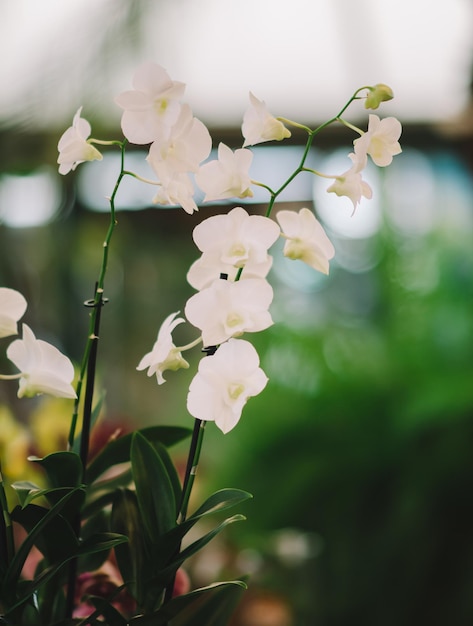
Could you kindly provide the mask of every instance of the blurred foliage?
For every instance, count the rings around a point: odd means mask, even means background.
[[[246,506],[248,521],[235,538],[241,546],[251,545],[267,559],[252,584],[268,585],[285,594],[297,608],[300,624],[387,626],[398,624],[467,624],[472,616],[473,554],[473,465],[471,446],[473,439],[473,328],[472,307],[473,285],[471,245],[461,235],[452,242],[439,231],[421,239],[401,242],[395,234],[385,231],[383,259],[370,275],[376,294],[369,315],[349,317],[333,311],[331,321],[312,332],[295,332],[280,325],[267,331],[259,349],[280,352],[282,364],[264,395],[250,404],[238,429],[225,445],[226,471],[218,470],[218,482],[237,483],[254,494],[254,500]],[[274,542],[281,528],[295,529],[315,543],[304,557],[288,565],[279,557]],[[427,290],[407,288],[402,278],[406,272],[422,274],[428,254],[434,254],[439,279]],[[310,353],[317,378],[315,389],[308,384],[297,389],[284,385],[284,358],[289,353],[301,355],[298,371],[290,371],[298,361],[287,360],[287,378],[303,380]],[[329,289],[312,297],[330,299],[343,277],[334,275]],[[367,277],[352,275],[350,279],[359,286]]]

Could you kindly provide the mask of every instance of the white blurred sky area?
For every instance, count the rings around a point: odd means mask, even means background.
[[[113,102],[114,95],[130,87],[134,68],[142,61],[153,60],[166,67],[172,78],[187,83],[186,98],[195,114],[210,126],[239,126],[248,101],[248,90],[265,101],[272,113],[307,122],[320,121],[332,116],[358,86],[383,82],[393,87],[396,99],[383,107],[382,115],[393,114],[405,121],[437,121],[456,117],[467,105],[473,57],[473,2],[465,0],[132,0],[2,0],[0,27],[0,124],[63,128],[81,104],[85,114],[119,121],[120,112]],[[130,19],[130,8],[142,10],[143,19]]]

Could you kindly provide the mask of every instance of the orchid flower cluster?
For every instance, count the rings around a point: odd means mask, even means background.
[[[270,200],[266,216],[250,215],[240,206],[226,214],[208,218],[196,227],[193,235],[195,243],[202,254],[189,270],[186,280],[198,291],[185,305],[185,315],[188,321],[200,330],[203,346],[220,346],[220,350],[202,362],[189,390],[187,409],[195,418],[215,422],[225,434],[237,424],[246,400],[264,389],[267,379],[259,366],[259,359],[251,345],[240,338],[244,333],[264,330],[273,324],[269,309],[274,294],[266,278],[273,261],[267,251],[281,235],[285,239],[284,254],[291,259],[299,259],[326,275],[335,250],[323,228],[311,210],[304,208],[297,213],[283,209],[276,214],[277,223],[269,217],[275,200],[285,185],[277,192],[250,178],[253,154],[247,147],[274,140],[280,141],[291,136],[290,126],[307,131],[309,138],[305,155],[320,127],[314,131],[298,123],[271,115],[264,101],[249,93],[250,104],[244,116],[242,127],[243,147],[233,150],[222,142],[218,147],[218,159],[208,161],[212,146],[210,133],[202,122],[194,117],[188,104],[180,103],[186,85],[172,80],[163,68],[148,62],[135,71],[132,90],[123,92],[115,100],[123,110],[121,125],[124,136],[130,143],[150,146],[147,159],[158,180],[144,181],[159,187],[152,202],[162,205],[180,205],[188,214],[198,210],[194,199],[195,188],[190,175],[203,193],[205,202],[253,196],[252,186],[259,185],[268,189]],[[305,158],[296,172],[307,171],[334,180],[326,191],[350,198],[355,210],[362,197],[371,198],[373,191],[361,175],[369,157],[380,167],[388,166],[400,149],[401,123],[392,117],[381,120],[374,114],[369,115],[368,130],[364,132],[346,121],[339,114],[335,119],[355,131],[359,136],[353,141],[352,166],[340,175],[325,174],[305,167]],[[140,362],[138,369],[148,369],[148,376],[156,375],[158,384],[164,384],[163,371],[189,367],[181,352],[201,342],[178,348],[173,343],[171,335],[174,328],[185,321],[176,311],[164,321],[152,350]],[[89,138],[90,126],[78,109],[73,124],[59,141],[59,170],[63,175],[84,161],[103,158],[94,144],[105,143]],[[380,103],[393,97],[392,89],[383,84],[359,89],[342,111],[364,91],[366,108],[376,109]]]
[[[206,423],[211,420],[226,434],[237,425],[247,400],[263,391],[268,382],[256,349],[243,335],[268,329],[273,323],[270,311],[274,291],[267,278],[272,265],[271,247],[281,236],[284,240],[283,254],[327,275],[336,250],[312,209],[272,211],[280,194],[302,171],[331,180],[327,192],[350,198],[355,211],[362,197],[371,198],[372,190],[362,176],[369,157],[378,167],[386,167],[400,151],[401,125],[397,119],[369,114],[366,132],[344,119],[345,110],[356,100],[364,101],[365,108],[374,110],[394,96],[387,84],[360,87],[336,116],[314,129],[292,120],[271,115],[265,103],[251,92],[242,125],[243,147],[234,149],[220,142],[216,159],[211,159],[212,141],[209,131],[182,100],[186,85],[173,79],[156,63],[145,63],[135,72],[132,89],[119,94],[115,102],[122,110],[121,124],[124,140],[92,139],[91,128],[80,107],[58,143],[59,174],[66,175],[83,162],[102,159],[102,145],[120,149],[121,165],[110,200],[110,224],[104,242],[102,263],[93,298],[85,302],[90,309],[90,330],[75,386],[73,364],[57,348],[37,338],[27,324],[22,325],[22,337],[9,344],[5,355],[20,372],[0,375],[1,379],[19,379],[18,397],[46,394],[72,399],[73,405],[68,450],[53,458],[35,459],[44,468],[51,486],[45,489],[29,484],[16,485],[22,505],[10,512],[1,489],[4,520],[0,545],[5,550],[5,565],[1,565],[0,608],[9,619],[22,619],[24,623],[37,623],[40,602],[60,580],[65,598],[64,623],[95,623],[126,624],[132,615],[134,623],[172,624],[178,614],[179,624],[196,623],[197,605],[202,608],[202,593],[210,598],[199,623],[207,623],[215,607],[215,595],[230,606],[238,581],[196,590],[174,599],[175,581],[186,558],[196,552],[229,523],[242,518],[235,515],[183,551],[180,542],[191,527],[204,516],[249,498],[246,492],[225,489],[212,495],[193,515],[188,516],[188,505]],[[187,272],[187,281],[196,290],[183,307],[185,318],[177,310],[162,322],[153,347],[136,366],[162,385],[165,371],[191,367],[182,353],[199,346],[204,355],[188,390],[187,408],[194,421],[186,473],[181,486],[165,448],[188,435],[187,429],[142,429],[120,444],[111,440],[96,461],[88,459],[88,441],[93,424],[95,367],[109,249],[115,227],[115,198],[124,176],[133,177],[154,188],[149,200],[158,205],[180,206],[189,214],[199,210],[195,199],[197,188],[204,194],[203,203],[252,197],[256,185],[268,191],[266,215],[252,215],[241,206],[203,220],[193,230],[194,243],[201,254]],[[87,608],[74,606],[78,576],[88,571],[77,564],[79,557],[108,553],[112,549],[130,599],[127,616],[120,615],[114,597],[122,590],[117,584],[111,598],[89,598]],[[294,131],[307,135],[299,165],[277,189],[251,178],[252,145],[288,139]],[[335,122],[356,133],[349,156],[353,165],[341,174],[326,173],[307,167],[306,161],[316,135]],[[4,286],[0,290],[0,338],[15,335],[28,305],[23,295]],[[128,143],[149,147],[146,158],[154,177],[146,178],[124,168]],[[81,535],[84,524],[96,510],[111,506],[109,529],[92,538]],[[41,548],[45,560],[35,579],[22,586],[20,573],[32,545]],[[58,556],[43,533],[53,521],[68,538],[71,550]],[[195,340],[184,346],[175,346],[172,334],[175,328],[186,321],[197,330]],[[106,481],[97,486],[95,480],[124,460],[132,467],[106,490]],[[17,522],[29,533],[27,547],[15,552],[10,520]],[[50,503],[39,514],[31,502],[44,495]],[[61,464],[66,464],[74,480],[65,483]],[[182,611],[190,613],[189,621],[182,621]],[[85,614],[97,621],[80,621]],[[80,435],[76,431],[82,409]],[[67,581],[61,575],[69,567]],[[74,515],[64,513],[72,507]]]

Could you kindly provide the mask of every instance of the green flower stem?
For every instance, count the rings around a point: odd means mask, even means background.
[[[365,87],[357,90],[341,109],[338,114],[320,125],[316,128],[312,130],[303,125],[297,124],[283,118],[277,118],[281,120],[303,129],[308,133],[307,142],[300,162],[298,166],[294,171],[277,190],[273,190],[267,186],[263,185],[270,193],[270,198],[265,216],[269,217],[272,211],[275,202],[277,198],[282,192],[301,172],[306,171],[316,172],[305,167],[305,163],[312,145],[314,138],[324,129],[335,122],[339,122],[350,127],[350,125],[342,119],[342,115],[353,101],[359,98],[358,94]],[[362,132],[353,127],[357,132]]]
[[[117,223],[115,215],[115,198],[122,180],[126,173],[124,166],[126,141],[118,142],[121,150],[121,167],[110,200],[110,222],[103,245],[102,263],[93,299],[84,303],[91,308],[89,331],[87,343],[85,348],[76,390],[77,397],[74,406],[68,442],[69,449],[73,446],[83,383],[86,377],[86,383],[80,444],[80,454],[84,475],[87,463],[91,425],[92,407],[96,368],[96,363],[100,326],[101,310],[105,301],[103,297],[105,280],[108,264],[109,247],[115,227]],[[77,572],[77,560],[73,559],[69,566],[65,608],[65,618],[71,618],[74,606]],[[74,521],[74,531],[79,538],[81,526],[81,518],[79,514]]]
[[[311,129],[307,126],[303,124],[297,122],[283,117],[277,117],[276,119],[284,124],[290,125],[297,128],[304,130],[309,133],[311,132]]]
[[[195,419],[193,432],[183,484],[182,493],[178,514],[177,523],[181,523],[186,520],[189,501],[198,466],[206,424],[204,420]]]
[[[195,418],[194,425],[183,483],[181,497],[178,509],[177,524],[182,524],[186,519],[189,502],[200,458],[206,423],[206,421]],[[168,602],[172,597],[175,581],[175,576],[173,576],[165,591],[163,603]],[[214,354],[219,346],[210,346],[202,349],[208,357]]]
[[[198,466],[206,424],[205,420],[195,419],[192,437],[190,445],[186,469],[183,484],[181,498],[178,510],[177,525],[182,523],[186,520],[189,501]],[[166,588],[163,601],[165,603],[171,600],[174,588],[175,580],[175,574]]]
[[[76,386],[76,393],[77,397],[74,405],[73,412],[68,440],[68,446],[70,450],[73,446],[77,424],[82,389],[92,347],[98,338],[95,331],[96,325],[96,318],[99,313],[103,299],[105,277],[108,265],[108,259],[109,247],[116,224],[115,211],[115,198],[122,180],[126,173],[124,166],[124,159],[125,155],[126,141],[121,142],[111,142],[119,145],[121,150],[121,168],[112,194],[109,200],[110,206],[110,222],[103,245],[103,252],[101,269],[95,290],[94,298],[89,304],[92,309],[90,317],[88,340],[84,352],[78,379]],[[84,415],[84,419],[90,419],[90,415],[88,416]]]
[[[352,124],[346,120],[342,118],[339,118],[339,120],[343,125],[352,130],[356,132],[361,136],[364,134],[364,131],[363,131],[356,126]]]
[[[133,172],[129,171],[124,171],[124,174],[127,175],[131,176],[136,179],[140,181],[151,185],[158,186],[162,186],[161,182],[154,180],[154,181],[150,179],[143,177]]]
[[[180,352],[186,351],[195,347],[201,343],[202,341],[202,337],[200,336],[193,341],[183,346],[177,347],[175,348]]]

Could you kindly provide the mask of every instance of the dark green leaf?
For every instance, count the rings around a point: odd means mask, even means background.
[[[88,518],[81,528],[81,538],[84,541],[98,533],[106,533],[110,531],[110,526],[109,522],[110,516],[110,512],[103,509],[97,512],[92,516]],[[108,549],[101,552],[95,552],[82,556],[79,561],[78,572],[88,572],[97,570],[108,557],[110,550]]]
[[[182,491],[179,476],[170,456],[165,447],[157,441],[151,442],[159,455],[167,471],[172,487],[174,494],[174,498],[176,505],[174,516],[176,520],[178,513],[178,504],[180,500]]]
[[[93,460],[88,467],[86,473],[86,480],[88,485],[94,481],[109,468],[117,464],[126,462],[130,460],[130,452],[133,433],[129,433],[115,440],[109,442],[105,447]],[[191,433],[190,429],[179,427],[155,426],[142,429],[139,432],[151,442],[158,442],[167,447],[174,445],[188,437]]]
[[[67,451],[59,451],[48,455],[44,458],[32,457],[28,459],[35,462],[43,467],[47,474],[49,486],[53,488],[62,487],[79,487],[82,481],[82,464],[80,458],[75,452]]]
[[[69,487],[63,487],[42,489],[30,483],[21,481],[16,483],[12,486],[17,492],[22,508],[24,508],[34,501],[43,497],[52,505],[59,501],[63,496],[72,489]],[[70,503],[74,505],[74,507],[68,506],[68,511],[74,513],[79,511],[82,505],[84,498],[84,494],[82,493]]]
[[[189,593],[175,598],[151,615],[137,616],[129,621],[130,626],[166,626],[195,626],[199,625],[212,626],[226,626],[243,592],[246,588],[246,584],[242,580],[216,583],[204,588],[197,589]]]
[[[132,438],[131,451],[130,455],[133,475],[140,513],[144,528],[147,532],[147,536],[151,539],[153,543],[157,542],[160,536],[175,526],[176,522],[176,503],[172,483],[165,464],[154,447],[140,432],[136,432]]]
[[[111,549],[118,545],[127,541],[127,537],[117,533],[97,533],[89,537],[82,542],[81,543],[77,552],[77,556],[95,553]]]
[[[235,522],[242,521],[246,519],[243,515],[238,514],[226,519],[216,527],[192,543],[176,555],[169,564],[169,565],[161,570],[157,578],[159,581],[167,579],[170,573],[174,572],[190,557],[196,553],[206,545],[227,526]]]
[[[42,532],[37,533],[36,538],[34,543],[46,559],[49,564],[63,561],[76,552],[78,546],[78,542],[75,534],[71,526],[65,518],[60,515],[55,515],[49,522]],[[41,521],[48,514],[49,509],[33,504],[30,504],[24,508],[16,507],[12,512],[12,520],[20,524],[29,534]]]
[[[128,621],[107,601],[104,598],[92,596],[88,596],[88,601],[94,605],[97,610],[94,614],[94,616],[103,616],[105,619],[105,623],[109,626],[127,626]]]
[[[230,508],[235,505],[252,498],[252,494],[242,490],[229,488],[220,490],[211,495],[192,515],[189,519],[195,520],[212,513]]]
[[[7,617],[11,615],[26,602],[40,589],[48,582],[57,575],[62,568],[72,559],[79,557],[84,554],[94,551],[100,551],[111,548],[126,540],[126,538],[112,533],[105,533],[96,536],[83,543],[77,552],[71,555],[61,563],[52,565],[41,572],[40,576],[36,576],[34,580],[25,584],[21,585],[21,597],[17,600],[17,595],[6,590],[4,597],[8,598],[8,595],[16,600],[13,606],[6,607],[5,617]]]
[[[29,481],[18,481],[10,485],[16,492],[21,506],[24,507],[31,500],[30,495],[32,493],[37,493],[41,491],[41,487]]]
[[[146,556],[147,552],[144,541],[136,494],[130,490],[120,490],[115,495],[115,500],[113,504],[111,518],[111,529],[128,537],[128,542],[120,545],[115,548],[116,559],[123,579],[127,584],[132,595],[137,599],[141,599],[141,581],[143,577],[149,577],[150,573],[146,571]]]
[[[50,509],[44,515],[31,530],[18,549],[9,566],[6,572],[3,586],[7,596],[12,596],[16,585],[27,557],[38,538],[43,531],[52,520],[58,517],[61,512],[73,497],[83,490],[79,488],[71,490],[67,493]]]
[[[87,488],[87,500],[82,512],[83,517],[88,517],[107,506],[113,503],[116,491],[120,488],[128,486],[132,481],[131,467],[120,474],[109,479],[97,482]]]
[[[184,521],[173,528],[160,539],[156,551],[156,555],[162,565],[163,565],[178,552],[183,538],[196,523],[203,517],[213,513],[223,511],[252,497],[251,493],[236,489],[223,489],[212,494],[195,512],[195,513]]]

